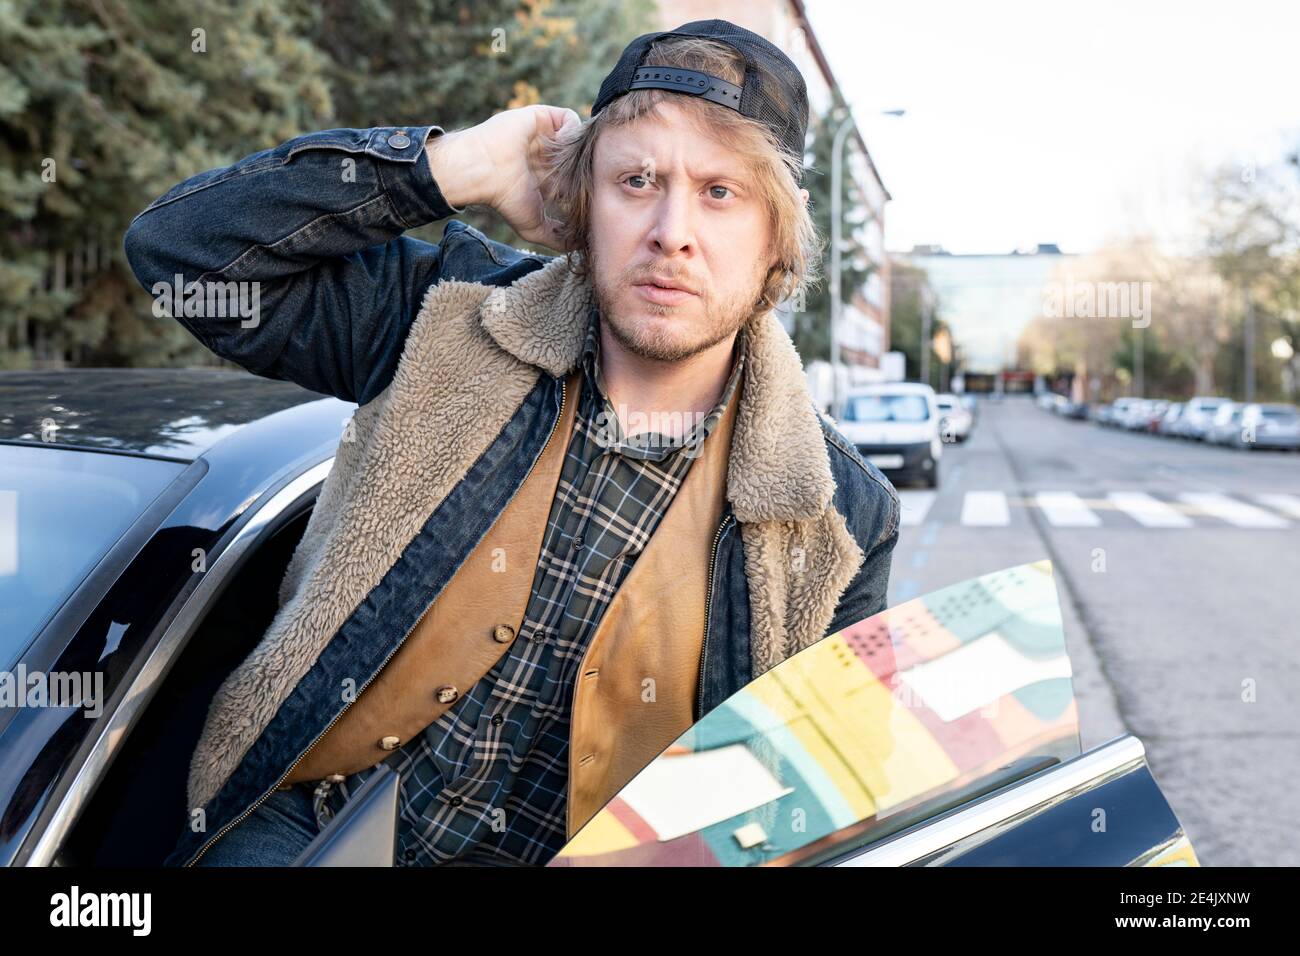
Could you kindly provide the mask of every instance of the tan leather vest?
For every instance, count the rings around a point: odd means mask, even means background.
[[[571,717],[567,828],[570,838],[634,776],[693,723],[714,539],[723,512],[731,437],[742,388],[740,384],[655,531],[603,614],[577,674]],[[496,664],[509,648],[526,614],[546,525],[572,431],[583,380],[580,365],[568,375],[561,417],[543,452],[521,487],[384,667],[296,765],[281,787],[372,767],[433,723]]]

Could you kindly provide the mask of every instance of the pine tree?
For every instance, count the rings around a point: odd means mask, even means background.
[[[472,4],[447,0],[250,0],[237,4],[172,0],[0,0],[0,368],[204,364],[217,361],[177,323],[157,320],[125,261],[121,238],[135,215],[178,182],[307,132],[341,126],[436,124],[449,129],[481,122],[499,110],[541,101],[567,105],[586,116],[603,76],[628,40],[651,27],[652,0],[623,4],[602,0],[486,0]],[[497,238],[520,244],[501,220],[470,210],[465,219]]]

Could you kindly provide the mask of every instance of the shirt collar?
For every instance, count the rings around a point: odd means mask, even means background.
[[[610,449],[629,456],[658,461],[689,445],[703,442],[712,431],[724,412],[738,384],[746,356],[747,330],[743,325],[737,335],[732,354],[733,360],[732,370],[720,399],[699,422],[682,437],[673,439],[654,431],[642,432],[629,438],[625,437],[613,405],[606,393],[600,355],[599,308],[593,304],[589,309],[582,359],[585,380],[590,388],[589,394],[597,409],[606,411],[605,419],[617,432],[617,439],[609,445]]]

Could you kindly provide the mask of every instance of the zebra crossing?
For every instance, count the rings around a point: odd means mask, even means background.
[[[1183,529],[1216,526],[1278,531],[1300,525],[1300,494],[1269,493],[1233,495],[1217,492],[1185,492],[1162,497],[1143,491],[1113,491],[1089,497],[1065,490],[1039,491],[1020,495],[994,490],[971,490],[963,493],[959,508],[935,491],[900,489],[900,526],[915,527],[933,519],[937,501],[946,517],[955,510],[963,527],[1006,527],[1027,519],[1030,508],[1039,514],[1050,526],[1064,528],[1087,528],[1124,526],[1157,529]]]

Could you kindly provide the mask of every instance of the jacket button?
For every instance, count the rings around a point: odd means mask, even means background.
[[[501,643],[507,643],[513,640],[515,633],[513,628],[507,625],[501,624],[495,627],[493,631],[493,637],[496,642]]]
[[[400,739],[399,737],[390,735],[382,738],[379,743],[380,749],[389,750],[393,750],[398,747]]]
[[[455,700],[458,696],[458,691],[453,685],[443,685],[436,690],[436,698],[441,703],[448,703]]]
[[[399,131],[391,135],[387,141],[388,145],[396,149],[403,149],[407,147],[411,144],[410,138],[403,132]]]

